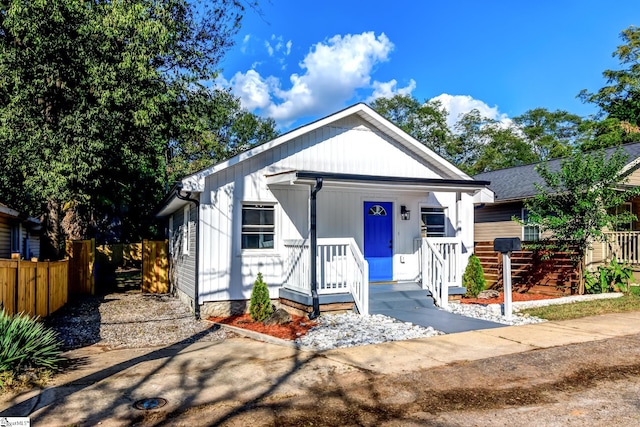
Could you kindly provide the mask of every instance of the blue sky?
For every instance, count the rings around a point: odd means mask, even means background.
[[[487,116],[501,120],[516,116],[534,108],[561,109],[584,116],[595,113],[595,108],[575,98],[582,88],[595,91],[605,85],[602,70],[620,68],[617,61],[611,54],[621,42],[619,33],[631,25],[640,26],[640,1],[603,0],[473,1],[462,0],[436,1],[429,0],[353,1],[261,0],[262,17],[249,9],[233,47],[224,58],[219,82],[241,98],[244,107],[260,115],[273,117],[283,131],[324,116],[358,102],[369,102],[379,96],[391,96],[396,93],[409,94],[421,101],[435,98],[441,100],[451,113],[451,122],[459,114],[476,107]]]

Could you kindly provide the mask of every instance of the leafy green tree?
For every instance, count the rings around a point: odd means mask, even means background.
[[[463,284],[467,289],[466,296],[473,298],[477,297],[479,293],[485,290],[486,282],[483,269],[479,258],[473,253],[469,258],[468,263],[463,276]]]
[[[261,273],[259,273],[253,287],[250,302],[250,315],[254,321],[263,321],[273,313],[273,307],[269,295],[268,287],[264,281]]]
[[[582,122],[582,117],[560,110],[552,112],[544,108],[537,108],[529,111],[520,116],[514,117],[513,121],[523,133],[525,138],[531,149],[539,161],[555,158],[565,157],[571,153],[572,148],[580,144],[585,135],[581,126]]]
[[[203,88],[191,92],[182,113],[173,117],[173,127],[176,131],[169,145],[168,166],[169,183],[181,177],[212,165],[253,147],[274,139],[278,134],[274,120],[269,118],[261,118],[243,109],[239,99],[226,90]]]
[[[396,95],[391,98],[378,98],[370,104],[372,108],[420,142],[446,159],[450,159],[449,150],[451,132],[446,123],[447,112],[438,101],[430,101],[420,102],[409,95]]]
[[[536,184],[538,195],[526,201],[525,205],[529,212],[528,223],[540,226],[541,230],[550,232],[555,246],[566,249],[571,246],[577,248],[577,260],[582,269],[585,254],[595,241],[602,241],[606,238],[602,231],[633,221],[636,217],[628,212],[617,212],[616,208],[640,192],[640,188],[630,188],[624,186],[628,179],[628,172],[625,168],[628,158],[622,149],[618,149],[609,156],[602,150],[586,153],[576,149],[571,156],[561,161],[560,170],[551,170],[547,163],[540,164],[536,169],[545,184]],[[584,281],[581,280],[580,293],[584,293]]]
[[[213,0],[209,2],[194,2],[186,0],[78,1],[56,0],[24,3],[18,0],[0,2],[0,149],[3,154],[0,158],[0,190],[4,202],[33,216],[42,215],[45,231],[45,256],[57,257],[65,239],[85,237],[135,239],[152,232],[150,216],[165,188],[168,145],[171,141],[181,141],[180,134],[192,132],[189,127],[198,111],[189,109],[188,100],[194,87],[215,77],[219,61],[230,46],[241,22],[244,6],[236,0]]]

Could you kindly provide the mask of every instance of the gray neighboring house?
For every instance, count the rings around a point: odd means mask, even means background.
[[[23,259],[40,258],[40,235],[41,225],[39,220],[34,218],[24,216],[17,211],[1,203],[0,204],[0,259],[9,259],[13,257],[18,257]]]
[[[494,203],[476,206],[475,213],[474,242],[489,242],[501,237],[518,237],[525,241],[535,241],[541,238],[539,227],[522,225],[511,219],[515,217],[526,221],[527,217],[524,201],[532,197],[537,193],[534,183],[542,184],[543,180],[535,170],[537,163],[488,172],[476,175],[473,179],[490,182],[489,189],[495,193]],[[597,264],[608,258],[613,254],[633,264],[640,264],[640,221],[634,221],[621,229],[609,232],[610,244],[596,244],[588,259],[588,264]],[[640,142],[621,146],[629,157],[626,169],[629,178],[627,185],[640,186]],[[634,198],[620,207],[640,217],[640,198]],[[551,170],[559,170],[562,159],[555,159],[547,162]],[[612,153],[616,148],[609,148],[607,152]]]

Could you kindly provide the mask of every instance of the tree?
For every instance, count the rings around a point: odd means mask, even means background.
[[[190,92],[182,114],[174,116],[173,128],[177,131],[169,143],[168,165],[168,182],[175,182],[178,178],[197,171],[234,156],[241,152],[274,139],[278,134],[274,120],[261,118],[242,108],[239,98],[224,90],[203,88]]]
[[[533,152],[539,161],[555,158],[565,157],[571,153],[572,148],[580,144],[584,136],[581,117],[562,110],[551,112],[544,108],[538,108],[529,110],[520,116],[514,117],[513,121],[518,127],[524,135]]]
[[[151,233],[151,214],[163,192],[166,182],[167,144],[191,129],[176,127],[196,120],[174,120],[197,113],[188,109],[188,100],[194,87],[215,77],[220,59],[233,42],[232,37],[239,28],[244,8],[237,0],[214,0],[204,3],[185,0],[73,1],[24,2],[13,0],[0,3],[0,140],[2,174],[0,184],[3,201],[33,216],[42,215],[45,232],[45,256],[58,257],[65,238],[94,237],[104,240],[117,236],[125,240]]]
[[[570,246],[577,247],[577,258],[581,272],[585,254],[595,241],[602,241],[605,237],[602,230],[615,228],[636,218],[628,212],[619,212],[615,209],[639,193],[640,187],[631,189],[624,186],[628,178],[626,169],[627,157],[622,149],[618,148],[614,153],[608,156],[604,150],[586,153],[576,149],[571,156],[561,161],[559,170],[551,170],[547,163],[540,164],[536,169],[545,184],[536,184],[537,195],[524,203],[529,212],[528,224],[538,225],[542,231],[551,232],[554,246],[566,249]],[[580,294],[584,292],[584,282],[581,276]]]
[[[618,58],[623,68],[618,70],[606,70],[602,73],[608,84],[594,93],[590,93],[586,89],[582,90],[578,96],[582,101],[596,104],[600,109],[599,117],[607,122],[600,126],[596,123],[591,128],[596,131],[594,135],[597,140],[597,145],[602,146],[615,143],[636,142],[640,136],[640,28],[633,26],[622,31],[620,36],[624,44],[618,46],[612,55]]]
[[[391,98],[379,98],[372,102],[371,107],[383,116],[429,148],[446,159],[450,159],[449,150],[451,132],[446,123],[447,112],[438,101],[426,101],[422,103],[409,95],[396,95]]]

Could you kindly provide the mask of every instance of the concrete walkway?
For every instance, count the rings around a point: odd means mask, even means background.
[[[426,327],[430,326],[437,330],[447,333],[456,333],[484,329],[499,328],[507,325],[495,322],[463,316],[439,309],[436,307],[429,291],[422,289],[417,283],[401,283],[397,284],[369,285],[369,313],[374,314],[382,314],[403,321]]]
[[[0,397],[0,416],[29,416],[33,425],[91,425],[114,426],[129,425],[144,412],[134,408],[133,403],[144,398],[161,397],[167,400],[167,405],[157,411],[181,411],[194,405],[211,404],[229,408],[229,417],[240,408],[249,412],[254,402],[313,392],[315,386],[357,380],[361,377],[375,380],[375,375],[404,373],[441,366],[456,362],[477,360],[538,349],[604,339],[640,333],[640,311],[557,322],[479,330],[435,337],[319,352],[303,351],[286,346],[256,341],[246,338],[236,338],[212,343],[178,344],[164,348],[104,351],[101,347],[92,346],[69,352],[67,356],[75,360],[76,366],[57,378],[49,388],[11,397]],[[210,421],[214,424],[225,421],[225,417]]]

